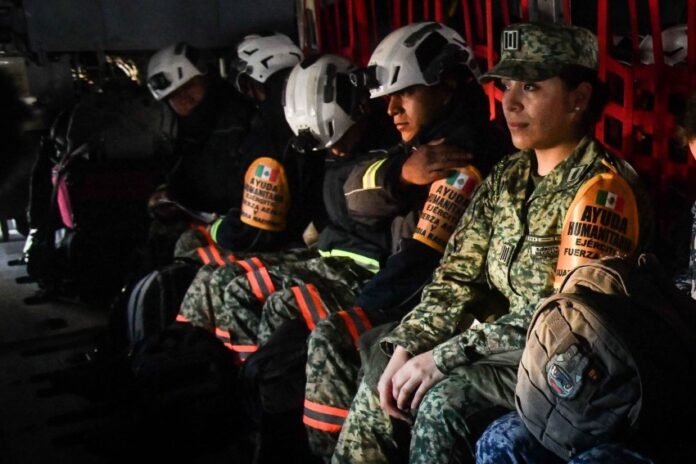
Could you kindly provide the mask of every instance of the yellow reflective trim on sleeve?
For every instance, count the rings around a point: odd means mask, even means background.
[[[372,189],[376,188],[376,178],[377,172],[382,164],[388,159],[384,158],[370,165],[363,176],[362,183],[362,189]]]
[[[210,235],[214,242],[216,243],[218,242],[217,237],[217,233],[220,226],[223,221],[223,218],[218,218],[218,219],[214,221],[212,225],[210,227]]]
[[[333,249],[329,251],[318,250],[321,257],[346,257],[351,259],[364,267],[374,273],[378,272],[380,268],[380,264],[377,260],[355,253],[343,250],[337,249]]]

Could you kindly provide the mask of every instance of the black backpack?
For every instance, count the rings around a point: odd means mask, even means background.
[[[131,347],[151,336],[160,332],[175,320],[186,292],[200,267],[200,263],[193,260],[182,258],[176,258],[174,262],[160,269],[150,272],[139,280],[132,289],[128,298],[127,307],[127,338]]]
[[[146,339],[136,346],[129,359],[135,387],[134,401],[140,416],[138,427],[142,430],[143,446],[152,449],[159,449],[162,454],[171,453],[180,457],[190,453],[207,452],[216,447],[222,447],[234,440],[239,420],[239,410],[237,405],[236,380],[238,370],[233,355],[214,334],[188,323],[176,322],[160,332]]]
[[[516,393],[517,408],[527,428],[547,448],[563,459],[567,459],[582,451],[606,442],[626,442],[650,455],[672,460],[694,453],[693,440],[687,435],[694,428],[677,425],[690,423],[696,412],[696,397],[690,389],[690,380],[696,366],[696,302],[678,291],[665,276],[654,257],[643,254],[636,263],[620,258],[610,258],[579,266],[566,276],[559,293],[542,302],[533,317],[519,369]]]
[[[248,358],[241,366],[238,386],[252,434],[255,438],[255,449],[253,462],[258,464],[284,461],[291,455],[293,462],[313,462],[317,459],[311,456],[302,419],[306,378],[305,370],[307,358],[307,340],[310,332],[301,318],[288,321],[278,328],[267,342]]]

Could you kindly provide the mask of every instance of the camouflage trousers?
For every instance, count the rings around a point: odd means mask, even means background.
[[[511,365],[478,363],[454,369],[446,378],[431,388],[412,417],[410,448],[398,434],[406,424],[389,417],[380,407],[378,394],[374,385],[362,380],[340,434],[332,460],[335,463],[382,463],[407,461],[413,463],[438,463],[473,462],[473,440],[491,420],[514,407],[514,391],[516,380],[517,368]]]
[[[304,413],[303,420],[305,424],[310,448],[313,454],[322,458],[325,462],[329,462],[334,451],[339,434],[359,385],[362,375],[359,347],[360,337],[374,326],[397,321],[403,316],[402,312],[394,312],[375,310],[369,312],[355,306],[353,309],[338,312],[321,321],[311,333],[308,340],[308,357],[306,367],[306,380]]]
[[[215,308],[223,307],[224,293],[225,287],[236,277],[243,276],[251,270],[277,265],[281,263],[292,263],[304,261],[318,256],[317,251],[306,249],[296,249],[283,252],[256,253],[252,252],[236,253],[234,261],[226,265],[219,265],[215,259],[201,267],[188,289],[185,295],[180,308],[178,320],[188,322],[211,331],[216,331]],[[188,257],[195,259],[196,255],[192,255]]]
[[[257,267],[233,278],[225,285],[221,298],[207,295],[212,307],[206,322],[213,322],[216,334],[229,348],[238,353],[240,362],[244,360],[271,336],[274,331],[286,320],[303,317],[311,331],[318,321],[345,307],[350,307],[360,289],[374,274],[348,258],[317,258],[265,267]]]
[[[613,443],[603,444],[578,454],[569,461],[565,461],[543,447],[526,428],[520,417],[516,412],[512,412],[494,421],[486,430],[476,444],[476,462],[480,464],[511,464],[534,463],[560,464],[566,462],[573,464],[607,463],[618,464],[652,464],[651,460],[644,457],[620,444]]]

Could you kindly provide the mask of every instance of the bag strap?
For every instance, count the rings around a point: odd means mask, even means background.
[[[578,339],[570,329],[568,324],[561,314],[559,309],[556,308],[550,312],[545,321],[548,328],[556,341],[558,345],[556,352],[559,353],[564,353],[574,344],[580,343]]]

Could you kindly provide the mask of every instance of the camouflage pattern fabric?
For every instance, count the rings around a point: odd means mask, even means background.
[[[460,366],[442,381],[432,387],[413,416],[409,463],[458,462],[470,462],[472,445],[465,442],[472,428],[477,425],[477,418],[493,418],[500,414],[501,408],[510,409],[514,407],[513,396],[507,395],[495,399],[491,392],[514,391],[517,367],[510,366],[504,367],[485,364],[475,364],[470,366]],[[389,418],[379,406],[379,398],[376,390],[363,381],[352,404],[350,412],[342,430],[332,459],[332,463],[356,463],[360,462],[383,463],[400,461],[404,444],[399,442],[394,433],[396,419]],[[376,432],[376,439],[365,441],[364,437]]]
[[[652,218],[647,195],[625,164],[611,157],[593,140],[585,137],[570,155],[534,186],[531,176],[534,167],[532,151],[523,151],[507,157],[498,163],[478,191],[449,242],[440,266],[434,274],[433,282],[424,289],[421,301],[382,342],[382,347],[389,355],[396,345],[404,347],[412,356],[432,350],[438,369],[451,377],[462,367],[491,356],[524,348],[530,318],[538,302],[552,293],[558,250],[566,211],[584,182],[600,173],[609,171],[608,160],[620,170],[633,189],[640,212],[640,240],[643,245],[650,237]],[[338,462],[382,461],[386,459],[391,429],[375,398],[367,399],[368,390],[362,387],[363,397],[358,394],[339,438],[335,456]],[[447,423],[448,415],[437,411],[442,423],[421,424],[421,412],[416,418],[410,458],[413,462],[447,462],[454,438],[445,436],[464,430]],[[471,326],[472,320],[486,321],[487,313],[476,305],[492,293],[493,288],[509,301],[509,312],[496,320]],[[480,400],[477,396],[469,400],[455,395],[450,400],[466,407],[477,407]],[[438,391],[435,387],[425,396],[423,409],[437,400],[427,398]],[[504,397],[514,395],[514,380],[509,391],[500,390]],[[426,438],[432,436],[438,439],[418,439],[419,435]]]
[[[598,63],[598,44],[596,36],[589,30],[575,26],[551,24],[523,23],[511,25],[504,29],[501,36],[501,59],[494,67],[480,78],[481,83],[485,83],[498,78],[506,78],[519,81],[534,82],[548,79],[558,75],[561,70],[570,65],[577,65],[592,69],[597,69]]]
[[[174,257],[189,257],[197,260],[196,249],[200,247],[204,247],[208,245],[209,238],[198,229],[193,227],[192,229],[186,230],[180,235],[176,242],[174,249]]]
[[[306,373],[305,399],[308,405],[322,405],[331,408],[334,427],[324,424],[313,424],[306,427],[311,452],[327,462],[333,453],[344,418],[347,414],[358,387],[360,378],[360,356],[346,327],[344,319],[335,314],[319,323],[310,335],[308,342]]]
[[[303,302],[297,299],[304,300],[298,288],[289,288],[278,290],[267,298],[262,309],[257,338],[257,344],[264,345],[279,327],[289,320],[299,318],[303,318],[309,330],[313,331],[321,320],[350,306],[357,296],[357,292],[368,279],[355,279],[348,282],[334,281],[331,276],[323,276],[317,275],[311,279],[313,288],[317,289],[315,294],[318,298],[317,308],[320,313],[314,314],[303,307]],[[305,287],[310,278],[306,277],[305,283],[296,287]],[[322,280],[329,277],[330,286]]]
[[[532,314],[538,302],[553,293],[553,283],[559,244],[567,208],[585,182],[600,173],[609,171],[608,161],[615,165],[631,187],[639,207],[640,236],[638,250],[644,249],[651,237],[653,218],[650,199],[633,171],[626,163],[607,154],[598,143],[586,137],[565,160],[560,163],[533,188],[531,179],[533,152],[523,151],[507,157],[497,165],[479,190],[447,246],[443,260],[434,275],[433,282],[424,289],[421,301],[383,342],[383,348],[389,352],[398,344],[414,355],[433,349],[437,366],[444,374],[459,365],[500,352],[522,349],[525,345],[527,328]],[[491,292],[491,287],[500,292],[509,301],[509,312],[491,323],[484,323],[468,328],[474,318],[484,322],[487,315],[474,306]]]
[[[224,293],[225,287],[236,277],[243,276],[247,273],[247,269],[240,265],[221,266],[211,263],[202,267],[197,274],[185,295],[179,313],[181,320],[186,320],[197,326],[213,331],[216,327],[215,314],[215,308],[223,307]],[[293,263],[303,261],[317,257],[317,251],[306,249],[296,249],[283,252],[263,253],[246,252],[234,254],[240,260],[256,257],[264,266],[270,266],[282,263]]]
[[[364,268],[350,258],[327,257],[317,258],[302,262],[282,264],[265,268],[272,284],[273,292],[283,289],[313,284],[321,296],[347,295],[342,300],[353,300],[363,285],[372,277],[373,273]],[[264,308],[270,294],[262,298],[255,294],[249,274],[236,277],[225,286],[222,306],[213,308],[216,328],[228,332],[231,345],[250,347],[258,345],[258,335]],[[272,305],[283,303],[271,299],[268,311],[275,312],[275,316],[270,315],[265,319],[264,340],[278,324],[278,319],[273,319],[284,312]],[[290,318],[291,310],[284,313]]]
[[[503,416],[491,423],[476,444],[476,462],[480,464],[515,464],[530,463],[561,464],[565,462],[572,464],[608,463],[617,464],[652,464],[653,461],[617,443],[603,444],[574,456],[570,461],[564,461],[543,447],[525,427],[516,411]]]
[[[194,325],[210,331],[214,331],[215,323],[211,309],[216,299],[221,298],[219,294],[210,291],[210,287],[207,284],[216,271],[221,270],[228,270],[231,272],[236,272],[237,267],[220,267],[214,264],[209,264],[201,267],[198,271],[191,284],[185,294],[176,319],[183,322],[186,321]]]

